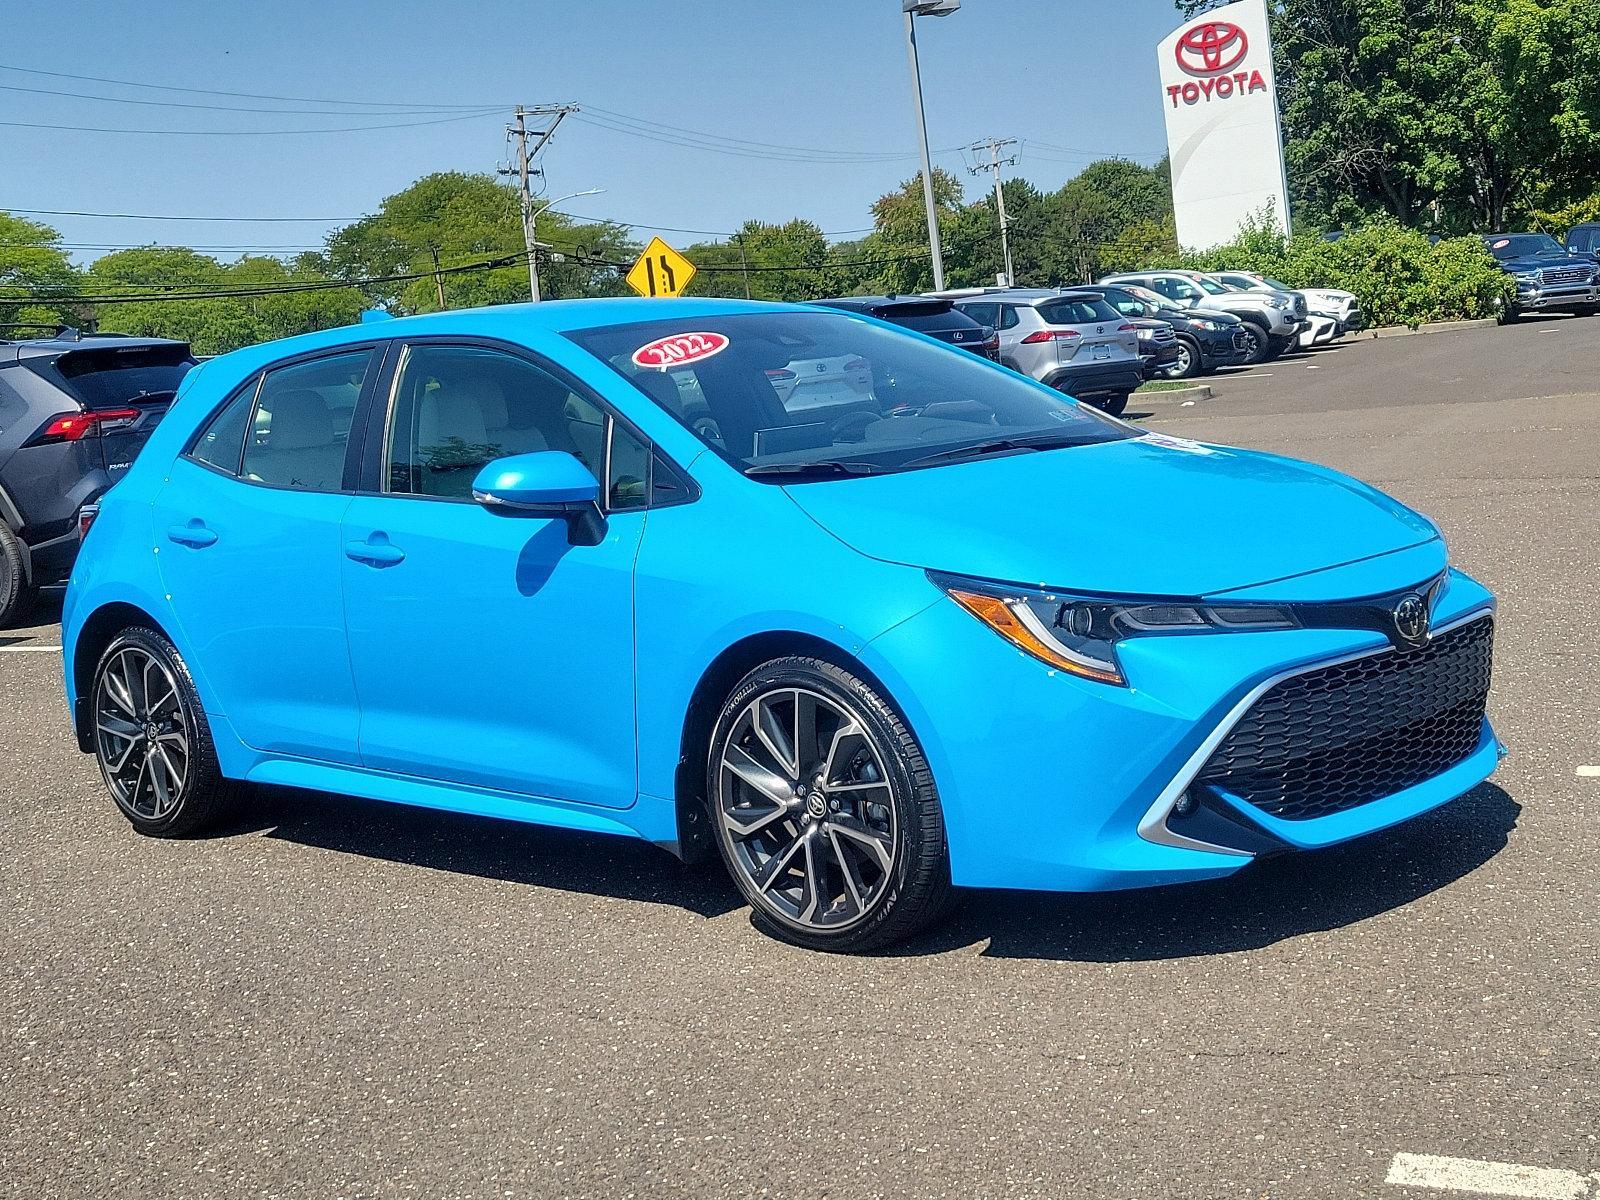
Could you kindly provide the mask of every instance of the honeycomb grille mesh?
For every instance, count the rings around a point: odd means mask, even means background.
[[[1226,791],[1278,818],[1300,821],[1345,811],[1425,781],[1465,759],[1477,747],[1490,683],[1493,631],[1493,618],[1484,617],[1435,637],[1423,649],[1384,652],[1294,676],[1266,691],[1231,731],[1199,773],[1197,781]]]

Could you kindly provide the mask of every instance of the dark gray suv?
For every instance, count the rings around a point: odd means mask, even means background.
[[[50,336],[24,339],[5,336],[40,326],[0,326],[0,629],[26,611],[38,590],[64,585],[78,550],[78,515],[83,506],[95,502],[123,474],[169,406],[179,383],[196,361],[186,343],[161,339],[81,334],[67,327],[50,327]]]

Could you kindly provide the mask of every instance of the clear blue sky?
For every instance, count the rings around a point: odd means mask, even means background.
[[[491,0],[444,5],[416,0],[274,0],[270,3],[108,0],[91,8],[30,2],[8,5],[0,66],[241,93],[373,103],[304,105],[123,87],[3,68],[0,79],[0,208],[134,213],[335,218],[307,223],[200,223],[43,216],[75,246],[175,243],[214,247],[315,247],[338,220],[374,211],[380,200],[431,170],[492,170],[504,153],[504,127],[513,103],[565,102],[743,142],[897,157],[890,160],[791,162],[664,144],[596,124],[619,119],[594,111],[566,124],[544,158],[549,196],[596,187],[606,191],[562,207],[633,224],[729,231],[744,219],[811,218],[832,234],[866,228],[871,201],[916,171],[914,129],[898,0]],[[1154,44],[1179,23],[1171,0],[966,0],[958,14],[918,22],[930,139],[937,153],[989,135],[1025,139],[1016,173],[1054,189],[1094,157],[1116,154],[1151,163],[1165,150]],[[25,128],[23,123],[149,130],[237,130],[238,136],[162,136]],[[130,104],[126,100],[321,111],[296,115]],[[258,136],[243,132],[384,125],[366,132]],[[445,107],[479,104],[496,111],[438,123]],[[960,171],[961,153],[936,154],[935,163]],[[19,88],[117,97],[92,101]],[[962,172],[971,197],[985,185]],[[668,234],[681,245],[697,235]]]

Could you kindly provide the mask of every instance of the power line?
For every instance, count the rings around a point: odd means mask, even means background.
[[[5,207],[1,211],[31,215],[68,216],[138,220],[255,223],[326,223],[353,222],[365,218],[359,217],[254,217],[183,215],[135,213],[113,213],[78,210],[46,210]]]
[[[354,112],[338,109],[293,109],[189,103],[180,101],[152,100],[91,94],[55,89],[33,88],[18,85],[0,84],[0,90],[108,103],[153,107],[225,112],[259,113],[277,115],[332,115],[345,117],[390,116],[413,116],[454,112],[460,111],[457,107],[379,109],[367,112]]]
[[[287,103],[318,104],[335,104],[353,106],[372,106],[417,108],[433,111],[504,108],[499,104],[446,104],[412,105],[401,102],[296,97],[217,90],[66,73],[0,63],[0,70],[84,82],[102,83],[125,87],[242,99],[272,100]]]
[[[135,129],[11,121],[0,121],[0,126],[22,128],[122,135],[228,137],[317,135],[334,133],[367,132],[435,125],[483,118],[492,115],[495,110],[484,109],[461,115],[412,122],[306,129],[253,129],[237,130],[203,129]]]

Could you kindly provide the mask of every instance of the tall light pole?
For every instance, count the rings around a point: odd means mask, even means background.
[[[959,9],[960,0],[902,0],[908,55],[918,130],[925,207],[935,290],[944,290],[945,284],[941,246],[939,237],[931,161],[926,128],[914,22],[915,16],[945,16]]]
[[[535,302],[542,300],[537,263],[537,252],[539,244],[536,237],[536,222],[538,217],[555,205],[579,197],[600,194],[605,189],[593,188],[560,197],[546,202],[536,208],[530,207],[525,226],[525,240],[527,249],[530,277],[531,300]]]

